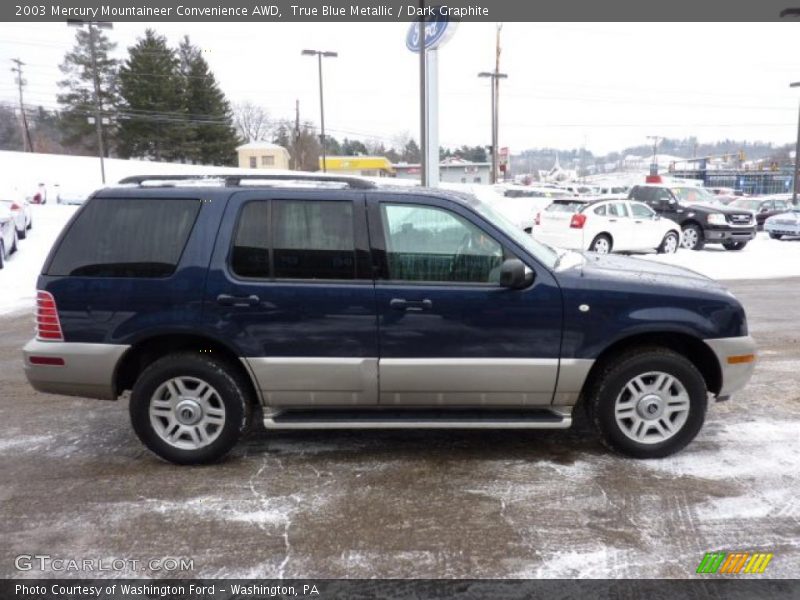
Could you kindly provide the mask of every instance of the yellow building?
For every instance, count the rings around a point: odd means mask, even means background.
[[[290,153],[283,147],[279,145],[267,142],[251,142],[237,147],[238,157],[238,164],[240,168],[253,169],[274,169],[289,170]]]
[[[394,176],[395,172],[391,163],[386,157],[372,156],[328,156],[326,159],[327,172],[332,174],[370,176],[376,177],[387,176]],[[321,171],[323,168],[323,160],[321,156],[319,162]]]

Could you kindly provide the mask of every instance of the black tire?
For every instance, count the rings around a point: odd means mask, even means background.
[[[14,232],[12,246],[9,252],[9,256],[16,253],[18,250],[18,235],[16,230],[14,227]]]
[[[32,218],[27,225],[26,229],[29,230],[33,229],[32,228]]]
[[[133,429],[146,447],[165,460],[180,465],[203,464],[217,461],[233,448],[250,425],[253,401],[251,387],[243,374],[226,362],[195,354],[183,353],[168,355],[155,361],[142,372],[133,387],[130,400],[129,411]],[[177,447],[164,439],[151,422],[150,407],[156,393],[165,383],[176,377],[190,378],[200,380],[213,388],[216,392],[215,401],[220,403],[224,409],[223,424],[211,433],[216,436],[208,445],[190,449]],[[178,442],[191,444],[192,440],[177,440]]]
[[[25,227],[23,227],[23,229],[17,231],[17,236],[19,240],[22,240],[26,239],[27,235],[27,231]]]
[[[780,240],[783,238],[783,235],[781,234],[769,232],[769,236],[771,239]]]
[[[658,254],[675,253],[680,245],[680,236],[677,232],[673,231],[669,231],[665,236],[657,250]],[[672,246],[672,250],[667,249],[670,239],[674,240],[674,246]]]
[[[693,440],[703,425],[707,406],[707,393],[705,381],[695,366],[682,355],[661,347],[639,347],[612,359],[593,379],[588,389],[586,399],[590,420],[606,446],[615,451],[636,458],[661,458],[678,452]],[[627,386],[634,378],[653,372],[670,375],[681,385],[688,396],[688,413],[672,435],[658,442],[659,432],[655,432],[656,441],[636,441],[626,433],[618,422],[615,411],[618,398],[626,398],[625,394],[629,394]],[[634,417],[645,423],[643,433],[645,437],[656,427],[655,422],[660,424],[666,419],[675,422],[671,417],[658,414],[654,418],[642,419],[637,411],[641,408],[646,411],[649,407],[648,395],[643,392],[644,396],[637,402]],[[622,418],[623,421],[629,421],[636,427],[634,420]],[[680,415],[675,415],[677,421],[681,420]]]
[[[613,244],[612,240],[610,236],[606,234],[598,234],[592,241],[589,247],[589,251],[596,252],[599,254],[607,254],[611,253],[613,248]],[[598,250],[598,245],[603,246],[605,243],[605,247],[604,251]]]
[[[741,250],[745,248],[748,242],[743,241],[741,242],[723,242],[723,247],[727,250],[733,251],[737,251]]]
[[[686,249],[699,251],[703,249],[705,245],[705,240],[702,228],[698,224],[691,223],[683,227],[683,232],[681,245]]]
[[[4,268],[5,262],[5,251],[4,244],[2,240],[0,240],[0,270]]]

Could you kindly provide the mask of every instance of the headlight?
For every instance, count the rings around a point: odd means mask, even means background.
[[[726,220],[724,215],[720,213],[713,213],[708,216],[708,223],[712,225],[726,225]]]

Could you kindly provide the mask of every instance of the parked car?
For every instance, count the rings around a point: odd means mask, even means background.
[[[733,209],[749,210],[755,215],[758,230],[763,230],[764,223],[768,217],[782,213],[789,209],[791,205],[790,201],[782,199],[775,199],[767,197],[761,198],[740,198],[730,203],[728,206]]]
[[[51,250],[38,280],[37,335],[23,349],[26,376],[41,392],[108,399],[130,392],[129,410],[134,431],[148,448],[166,460],[181,464],[210,462],[229,451],[246,430],[259,403],[268,429],[461,428],[569,428],[576,405],[586,408],[600,436],[612,449],[640,458],[667,456],[688,444],[701,429],[710,396],[724,401],[746,384],[754,367],[755,349],[741,304],[720,283],[683,268],[629,258],[556,251],[530,237],[474,196],[441,190],[383,188],[359,178],[313,176],[259,176],[232,175],[200,188],[186,177],[126,178],[123,186],[101,190],[80,207]],[[339,183],[340,189],[314,187],[318,181]]]
[[[58,185],[56,192],[56,200],[57,204],[74,205],[79,205],[86,201],[95,189],[82,188],[65,186]]]
[[[0,198],[0,205],[9,211],[13,218],[17,232],[18,239],[23,240],[27,238],[27,233],[32,227],[32,213],[30,205],[26,200],[22,199],[12,200]]]
[[[767,218],[764,223],[764,230],[769,233],[770,238],[775,239],[781,239],[784,237],[793,237],[800,236],[800,207],[792,207],[790,210]]]
[[[513,196],[500,198],[491,205],[521,229],[527,233],[531,233],[536,215],[550,204],[553,201],[547,197],[524,197]]]
[[[47,200],[47,186],[43,183],[39,183],[36,190],[30,198],[30,202],[34,204],[46,204]]]
[[[552,246],[576,250],[587,250],[600,253],[656,250],[660,253],[674,253],[680,244],[680,226],[668,219],[662,218],[644,203],[621,199],[584,200],[573,199],[554,200],[551,205],[537,215],[533,232],[535,238]]]
[[[706,243],[720,243],[727,250],[742,250],[756,235],[756,220],[750,211],[733,209],[726,207],[712,205],[715,197],[704,188],[688,186],[670,186],[659,184],[634,185],[628,198],[646,203],[659,214],[679,224],[682,229],[682,246],[687,249],[702,250]]]
[[[4,267],[6,259],[18,250],[18,240],[15,220],[15,216],[11,211],[9,206],[0,202],[0,270]]]

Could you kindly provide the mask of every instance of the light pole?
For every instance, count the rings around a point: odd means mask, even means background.
[[[659,144],[664,138],[659,136],[646,136],[647,139],[653,141],[653,155],[650,170],[650,175],[654,176],[658,174],[657,149]]]
[[[96,41],[96,28],[111,29],[113,26],[112,22],[85,21],[69,19],[67,22],[69,26],[82,27],[87,25],[89,33],[90,49],[94,93],[95,115],[94,117],[101,171],[102,184],[105,184],[105,179],[104,156],[105,152],[103,139],[102,120],[102,104],[100,94],[100,85],[97,64]]]
[[[497,107],[499,86],[497,81],[508,77],[508,75],[497,70],[490,72],[480,72],[477,77],[484,78],[491,78],[491,163],[490,184],[496,183],[497,172],[498,168],[498,112]]]
[[[323,172],[327,172],[326,158],[325,135],[324,110],[323,84],[322,63],[322,57],[333,58],[338,56],[337,52],[304,49],[301,54],[305,56],[317,56],[318,60],[319,82],[320,108],[321,122],[320,134],[322,158],[322,168]]]
[[[793,190],[792,201],[793,205],[797,205],[798,201],[797,198],[800,185],[798,181],[800,178],[800,107],[798,113],[798,126],[793,173]],[[800,87],[800,81],[789,84],[791,88]]]

